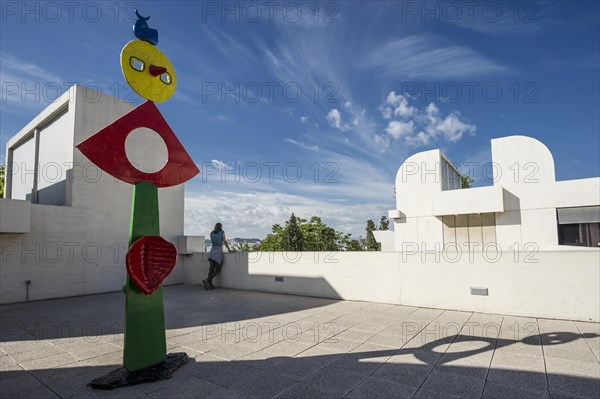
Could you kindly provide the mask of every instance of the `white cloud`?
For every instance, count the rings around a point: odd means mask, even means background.
[[[284,140],[284,141],[304,149],[315,152],[320,150],[319,146],[315,145],[308,145],[302,142],[292,139],[288,138]]]
[[[426,109],[426,111],[429,116],[433,116],[439,114],[439,109],[434,103],[430,103]]]
[[[386,151],[390,146],[390,142],[388,138],[384,136],[375,133],[374,138],[374,143],[378,146],[383,150]]]
[[[388,134],[396,139],[397,139],[403,136],[407,136],[412,134],[414,130],[414,121],[403,122],[405,121],[390,121],[386,129],[385,129]]]
[[[402,94],[397,96],[394,90],[388,94],[386,101],[386,105],[382,107],[382,112],[385,119],[390,119],[392,115],[401,117],[406,118],[411,117],[416,111],[416,109],[408,104],[408,96]]]
[[[316,199],[312,196],[294,195],[279,192],[275,193],[269,192],[216,192],[208,193],[186,193],[185,204],[185,234],[192,235],[207,235],[216,222],[221,222],[227,233],[228,238],[240,237],[249,238],[264,238],[271,230],[272,224],[280,224],[289,218],[292,212],[303,218],[308,218],[314,215],[321,217],[325,223],[339,231],[352,234],[356,237],[364,234],[366,221],[387,213],[385,204],[368,203],[358,204],[351,202],[347,204],[340,201],[332,201],[325,199]]]
[[[216,166],[219,170],[224,170],[231,169],[233,168],[224,162],[219,160],[214,159],[216,160],[211,160],[211,163]]]
[[[0,52],[2,67],[0,71],[0,85],[2,88],[3,105],[35,109],[39,109],[55,100],[69,88],[61,78],[37,65],[23,60],[4,52]],[[24,89],[31,90],[35,95],[24,96]]]
[[[461,139],[464,133],[471,134],[475,134],[476,126],[468,124],[460,120],[458,114],[453,113],[449,115],[445,119],[441,120],[435,125],[435,129],[443,135],[445,139],[451,142],[455,142]]]
[[[407,144],[413,147],[417,147],[426,146],[430,144],[430,136],[425,133],[426,132],[420,131],[417,135],[408,137],[405,138]]]
[[[453,45],[443,45],[435,37],[424,35],[414,35],[400,39],[392,40],[362,57],[362,66],[367,68],[381,70],[385,75],[398,78],[421,79],[442,79],[463,78],[502,73],[511,70],[505,66],[488,59],[470,48]]]
[[[228,115],[222,114],[216,114],[208,118],[208,122],[210,123],[217,124],[223,124],[232,123],[234,122],[234,118]]]
[[[308,123],[309,119],[309,118],[305,116],[301,116],[300,118],[300,122],[303,123]]]
[[[331,109],[327,115],[327,120],[330,124],[332,126],[338,129],[342,129],[342,118],[340,113],[339,110],[335,109]]]
[[[476,131],[476,126],[463,121],[459,113],[455,111],[444,117],[435,102],[422,109],[409,105],[409,97],[403,94],[398,95],[392,90],[380,108],[383,118],[389,121],[384,131],[395,140],[402,139],[404,143],[412,147],[420,147],[430,145],[438,138],[449,142],[457,142],[466,134],[474,135]],[[374,139],[378,145],[386,146],[381,136],[376,135]],[[417,129],[418,133],[414,134]]]

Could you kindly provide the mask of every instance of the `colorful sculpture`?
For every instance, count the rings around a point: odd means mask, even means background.
[[[148,100],[79,144],[77,148],[101,169],[119,179],[133,185],[133,195],[129,243],[130,247],[126,257],[127,280],[123,288],[126,296],[124,358],[122,367],[89,383],[93,387],[106,389],[169,377],[171,373],[188,359],[185,353],[166,354],[166,343],[162,283],[176,265],[177,251],[174,245],[160,237],[158,194],[158,188],[173,186],[183,183],[200,172],[152,101],[164,101],[173,95],[176,85],[176,75],[168,58],[152,45],[158,43],[158,32],[148,27],[146,22],[150,17],[143,18],[136,12],[139,18],[134,27],[135,36],[147,41],[134,40],[126,44],[121,53],[121,65],[124,77],[130,85],[139,95]],[[137,128],[151,129],[161,137],[167,146],[168,160],[161,170],[152,173],[147,173],[137,169],[127,158],[125,144],[128,135]]]

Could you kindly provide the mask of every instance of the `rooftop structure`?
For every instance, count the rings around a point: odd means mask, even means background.
[[[407,251],[416,246],[421,250],[454,250],[479,251],[494,247],[505,251],[558,250],[575,246],[600,248],[600,177],[556,182],[553,156],[547,147],[536,139],[524,136],[510,136],[491,140],[492,162],[482,166],[492,186],[461,189],[461,174],[439,149],[416,153],[405,160],[399,169],[396,177],[397,209],[389,211],[389,217],[394,220],[394,236],[393,247],[390,239],[381,237],[385,250]]]

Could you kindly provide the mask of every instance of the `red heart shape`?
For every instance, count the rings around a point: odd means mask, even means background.
[[[176,265],[177,257],[177,251],[175,246],[171,243],[159,236],[144,236],[137,240],[129,249],[126,256],[126,265],[128,273],[130,277],[140,291],[147,295],[151,294],[158,289],[164,280],[171,272]]]

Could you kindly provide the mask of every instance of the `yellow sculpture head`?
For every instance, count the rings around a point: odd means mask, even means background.
[[[145,99],[155,102],[161,102],[170,98],[176,90],[176,76],[172,65],[167,57],[156,47],[144,41],[138,40],[133,40],[126,44],[121,52],[121,65],[122,71],[126,80],[133,90]]]

